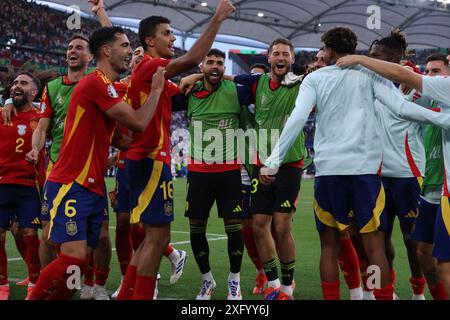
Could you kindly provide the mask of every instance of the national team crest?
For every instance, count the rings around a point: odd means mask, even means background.
[[[118,98],[119,96],[114,87],[111,83],[108,87],[108,93],[111,98]]]
[[[43,215],[47,215],[49,211],[48,203],[45,201],[43,201],[41,207],[41,214]]]
[[[18,133],[20,136],[24,136],[26,133],[27,126],[25,125],[19,125],[17,126],[18,132]]]
[[[68,221],[70,222],[66,222],[66,232],[69,236],[73,236],[77,234],[78,230],[77,229],[77,223],[74,221]]]
[[[170,216],[173,215],[173,204],[169,202],[166,202],[164,205],[164,212],[166,216]]]

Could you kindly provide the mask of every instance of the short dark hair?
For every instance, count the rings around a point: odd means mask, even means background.
[[[21,75],[25,75],[32,79],[32,80],[35,85],[37,89],[37,92],[40,92],[41,86],[41,82],[36,76],[31,73],[27,71],[22,71],[17,74],[15,78],[16,78]]]
[[[275,45],[282,44],[286,45],[290,47],[292,53],[294,53],[294,47],[291,41],[287,39],[283,38],[277,38],[270,44],[269,49],[269,54],[270,54],[272,50]]]
[[[357,44],[357,37],[355,33],[349,28],[345,27],[336,27],[329,30],[322,35],[321,40],[325,45],[328,48],[340,54],[354,54],[356,50]]]
[[[399,62],[404,55],[405,57],[408,44],[406,40],[406,36],[399,28],[395,28],[397,29],[392,30],[389,36],[378,40],[374,40],[369,48],[369,52],[372,50],[373,46],[382,46],[388,50],[390,54],[396,62]]]
[[[100,58],[100,48],[104,45],[108,43],[116,41],[116,33],[125,34],[124,28],[119,27],[115,26],[113,27],[103,27],[98,29],[93,32],[89,40],[89,47],[91,52],[97,60]]]
[[[225,52],[222,51],[218,49],[214,48],[213,48],[207,53],[206,57],[214,56],[223,58],[224,60],[226,59],[226,55]]]
[[[156,30],[159,24],[171,24],[170,20],[165,17],[159,16],[150,16],[140,21],[139,26],[138,34],[140,42],[146,52],[147,50],[147,45],[144,40],[148,37],[155,37],[156,33]]]
[[[250,70],[251,70],[255,68],[259,68],[264,70],[264,73],[268,73],[270,71],[268,66],[262,63],[257,63],[253,64],[250,68]]]
[[[449,61],[447,60],[447,56],[442,54],[433,54],[429,56],[428,56],[426,60],[427,63],[433,61],[441,61],[445,64],[443,65],[449,66]]]
[[[74,34],[71,38],[70,37],[69,43],[73,41],[73,40],[80,39],[88,43],[89,43],[89,38],[83,34],[79,33]]]

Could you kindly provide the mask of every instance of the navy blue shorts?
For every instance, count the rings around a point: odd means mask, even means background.
[[[386,208],[387,220],[390,228],[392,228],[393,222],[396,216],[397,216],[401,224],[413,224],[418,215],[418,211],[421,189],[421,183],[419,182],[419,178],[414,177],[410,178],[397,178],[383,177],[382,180],[386,195]]]
[[[129,180],[125,168],[118,168],[116,176],[116,188],[117,192],[116,199],[116,204],[113,210],[117,213],[130,213],[130,189]]]
[[[132,210],[131,214],[130,223],[133,224],[141,222],[148,224],[166,224],[174,221],[173,198],[173,182],[170,167],[163,162],[149,158],[137,161],[126,159],[126,169],[130,185],[130,206]]]
[[[10,184],[0,184],[0,228],[5,230],[9,229],[12,223],[17,219],[20,228],[31,228],[36,229],[40,227],[39,215],[40,209],[40,197],[38,189],[34,187]]]
[[[322,176],[316,177],[314,185],[315,197],[313,205],[315,216],[317,231],[323,231],[326,226],[344,231],[349,225],[349,215],[352,212],[360,233],[367,233],[379,230],[384,230],[386,222],[385,219],[385,193],[381,182],[381,178],[377,175],[355,175],[351,176]]]
[[[105,212],[105,197],[91,191],[77,183],[63,184],[47,181],[46,186],[49,216],[50,214],[50,224],[49,239],[56,243],[61,243],[86,240],[89,247],[95,248],[98,241]]]
[[[434,237],[434,243],[433,256],[439,261],[450,261],[450,198],[444,196],[441,199],[441,204],[439,212],[437,215],[436,220],[435,230]]]
[[[419,210],[419,214],[415,221],[415,225],[414,230],[412,234],[412,239],[418,241],[424,242],[430,244],[434,244],[434,233],[436,221],[437,214],[439,213],[439,205],[428,202],[427,200],[421,197],[418,210]]]

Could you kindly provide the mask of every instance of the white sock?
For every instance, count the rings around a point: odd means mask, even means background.
[[[240,274],[239,272],[237,273],[230,272],[228,277],[228,281],[238,281],[239,283],[240,279]]]
[[[168,258],[171,262],[173,264],[177,263],[180,258],[180,254],[179,254],[178,250],[174,249],[170,255],[169,254]]]
[[[211,271],[207,272],[209,273],[202,274],[202,279],[204,280],[213,281],[214,279]]]
[[[291,297],[293,294],[293,292],[292,285],[289,286],[281,285],[281,291]]]
[[[270,281],[268,281],[268,287],[271,287],[277,289],[281,286],[280,280],[277,277],[277,279]]]

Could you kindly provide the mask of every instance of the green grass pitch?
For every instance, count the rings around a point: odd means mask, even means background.
[[[295,274],[296,288],[294,294],[296,299],[305,300],[322,299],[320,284],[319,263],[320,251],[319,238],[316,229],[312,210],[313,190],[313,179],[304,179],[302,183],[301,193],[296,214],[294,218],[293,234],[296,242],[296,263]],[[186,250],[189,256],[182,278],[173,286],[169,286],[170,265],[167,259],[163,257],[161,268],[162,277],[159,283],[159,299],[194,299],[200,289],[201,281],[201,276],[192,254],[189,239],[189,227],[188,220],[184,216],[184,209],[186,190],[186,179],[179,179],[174,182],[175,221],[172,226],[171,242],[175,248]],[[217,283],[217,287],[213,295],[213,299],[226,299],[229,267],[226,246],[226,238],[222,220],[217,218],[217,212],[214,205],[209,221],[207,230],[210,249],[210,261],[213,275]],[[397,221],[394,233],[394,242],[396,250],[395,267],[397,274],[395,290],[400,299],[410,299],[412,292],[409,282],[410,273],[405,250]],[[26,294],[26,288],[16,286],[15,282],[26,277],[26,267],[24,262],[20,259],[11,234],[7,234],[7,242],[8,266],[11,291],[10,299],[24,299]],[[261,299],[261,296],[251,295],[256,273],[253,265],[245,251],[242,265],[241,276],[241,286],[243,299]],[[120,274],[116,252],[113,251],[110,274],[107,283],[107,288],[111,293],[115,291],[120,281]],[[115,213],[110,209],[110,235],[113,248],[115,235]],[[341,275],[341,299],[349,299],[348,290]],[[113,190],[115,182],[112,178],[107,178],[108,190]],[[427,292],[426,299],[432,299]]]

